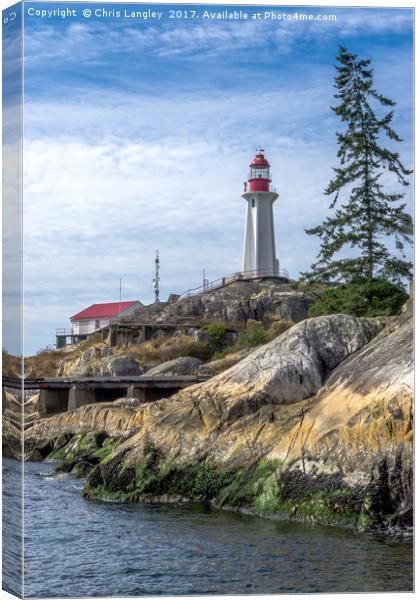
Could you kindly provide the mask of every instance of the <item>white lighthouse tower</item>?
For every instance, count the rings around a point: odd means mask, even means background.
[[[251,163],[248,180],[244,185],[244,192],[241,196],[247,201],[247,208],[243,262],[243,276],[248,277],[279,277],[279,264],[276,257],[273,212],[273,205],[278,196],[275,190],[271,185],[270,166],[264,155],[264,150],[260,148]]]

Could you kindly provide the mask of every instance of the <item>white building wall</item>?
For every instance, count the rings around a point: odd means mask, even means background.
[[[72,327],[74,335],[84,335],[92,333],[98,329],[105,327],[109,324],[111,318],[107,318],[95,319],[86,319],[78,321],[72,321]],[[132,314],[135,310],[144,305],[140,302],[136,302],[118,315],[116,316],[123,317]]]

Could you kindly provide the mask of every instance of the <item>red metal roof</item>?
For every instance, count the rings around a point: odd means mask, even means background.
[[[269,163],[262,152],[259,152],[255,157],[250,164],[250,167],[270,167]]]
[[[118,302],[98,304],[94,304],[90,306],[82,311],[70,317],[70,320],[95,319],[106,318],[115,316],[122,312],[134,304],[138,303],[138,301],[127,301],[125,302]]]

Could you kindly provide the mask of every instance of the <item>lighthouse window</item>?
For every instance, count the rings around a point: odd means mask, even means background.
[[[267,168],[251,168],[250,179],[255,179],[260,178],[269,179],[269,169]]]
[[[252,208],[255,208],[255,199],[252,199]]]

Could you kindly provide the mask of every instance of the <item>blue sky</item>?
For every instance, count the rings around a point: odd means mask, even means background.
[[[54,342],[55,327],[67,325],[69,316],[92,303],[118,300],[119,277],[123,278],[123,299],[153,300],[152,282],[154,250],[159,247],[162,264],[162,297],[200,285],[204,267],[210,280],[240,270],[246,205],[240,196],[248,165],[257,145],[263,145],[272,166],[272,177],[280,195],[275,207],[276,250],[281,264],[294,278],[307,269],[317,253],[318,240],[307,236],[303,230],[320,222],[327,213],[329,200],[322,195],[336,164],[335,130],[341,126],[332,111],[334,65],[338,43],[373,61],[377,89],[397,101],[394,125],[405,141],[398,145],[404,163],[412,166],[412,12],[406,9],[282,8],[281,13],[335,14],[337,21],[235,21],[168,18],[170,5],[141,6],[166,13],[160,21],[82,16],[83,8],[124,11],[124,5],[107,4],[25,3],[25,280],[26,354]],[[77,17],[44,19],[26,14],[31,6],[38,9],[75,8]],[[389,189],[399,189],[391,177],[386,178]],[[250,15],[264,8],[244,7]],[[201,15],[207,6],[196,6]]]

